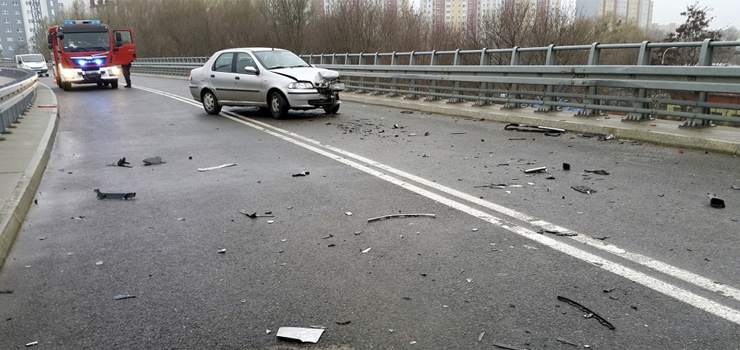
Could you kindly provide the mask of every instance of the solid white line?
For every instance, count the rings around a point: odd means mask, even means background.
[[[622,265],[545,236],[523,227],[509,224],[501,219],[398,179],[333,153],[328,152],[324,149],[350,157],[380,169],[393,173],[437,190],[471,202],[528,223],[534,226],[550,228],[554,225],[510,209],[469,195],[401,171],[363,157],[321,143],[259,121],[252,120],[246,121],[239,117],[230,116],[227,112],[220,115],[237,122],[243,124],[332,159],[453,208],[484,220],[494,225],[586,262],[596,265],[603,269],[641,284],[649,288],[740,325],[740,311],[736,310]],[[740,294],[738,290],[730,287],[717,285],[703,277],[644,256],[626,251],[613,245],[604,244],[579,234],[580,241],[668,275],[689,282],[705,289],[722,292],[737,299]],[[172,94],[152,89],[142,88],[145,90],[199,106],[197,102]],[[558,227],[558,231],[568,229]],[[697,284],[696,279],[702,280]]]

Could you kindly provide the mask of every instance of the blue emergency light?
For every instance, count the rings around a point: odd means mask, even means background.
[[[67,25],[72,24],[101,24],[101,21],[99,20],[87,20],[81,21],[70,20],[66,21],[63,21],[63,24]]]

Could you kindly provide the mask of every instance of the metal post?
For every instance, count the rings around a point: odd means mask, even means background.
[[[488,92],[488,83],[483,81],[480,85],[479,99],[475,102],[474,106],[484,106],[492,104],[490,101],[485,98],[490,97],[490,92]],[[490,65],[490,57],[487,52],[487,48],[483,48],[481,54],[479,66],[485,66]]]
[[[415,93],[419,89],[414,85],[416,85],[416,81],[417,80],[413,79],[409,82],[410,85],[409,90],[409,94],[407,94],[405,98],[414,100],[418,99],[418,95],[419,94]],[[415,51],[410,52],[409,65],[412,66],[416,65],[416,55]]]
[[[647,89],[642,88],[638,89],[635,89],[634,94],[635,98],[641,100],[633,102],[633,107],[637,109],[646,109],[650,108],[650,103],[644,101],[647,97]],[[643,41],[641,44],[637,65],[650,65],[650,48],[648,47],[649,41]],[[639,112],[636,111],[629,114],[621,121],[645,121],[654,119],[649,113]]]
[[[374,87],[374,91],[372,91],[371,95],[379,95],[383,94],[383,92],[379,90],[382,88],[382,85],[379,77],[376,77],[375,80],[376,83]],[[375,66],[379,65],[379,54],[377,51],[374,55],[374,64]]]
[[[521,94],[518,93],[518,84],[510,83],[508,86],[508,91],[507,98],[512,99],[517,99],[517,100],[521,98]],[[520,64],[520,58],[521,54],[519,51],[519,47],[515,47],[512,49],[511,60],[511,66],[515,66]],[[510,109],[521,108],[521,103],[517,102],[508,102],[501,108],[506,109]]]
[[[437,96],[431,94],[439,92],[437,88],[438,84],[438,83],[436,79],[430,81],[428,89],[428,93],[427,97],[423,100],[428,101],[435,101],[439,99]],[[438,57],[437,50],[433,50],[431,53],[430,64],[430,66],[434,66],[438,65]]]
[[[398,56],[396,51],[394,51],[391,56],[391,66],[397,66],[398,64]],[[391,81],[391,88],[395,90],[399,89],[397,85],[398,83],[398,79],[396,78],[392,78]],[[399,96],[399,93],[396,91],[392,91],[387,94],[387,97],[394,97]]]
[[[711,66],[713,59],[713,49],[710,45],[712,39],[705,39],[702,43],[699,59],[696,66]],[[697,104],[691,108],[694,114],[709,114],[710,110],[702,105],[708,102],[708,92],[696,92],[694,95],[694,100]],[[704,127],[715,126],[711,120],[693,118],[689,118],[683,121],[682,127],[694,127],[699,128]]]
[[[462,60],[460,52],[460,49],[457,49],[454,56],[453,65],[456,66],[462,65]],[[463,95],[460,91],[461,84],[459,80],[454,82],[453,93],[455,95]],[[447,103],[458,103],[463,101],[463,99],[458,97],[453,97],[448,100]]]
[[[600,56],[601,50],[598,42],[594,42],[591,46],[589,56],[588,66],[595,66],[600,65]],[[598,86],[590,86],[586,88],[587,92],[585,102],[589,105],[600,105],[600,99],[593,97],[598,95]],[[577,113],[577,116],[591,116],[600,114],[600,110],[588,108],[588,109],[585,108]]]
[[[554,101],[552,94],[554,91],[554,87],[551,85],[546,85],[545,88],[546,95],[542,98],[542,102],[536,112],[543,112],[547,113],[553,110],[553,106],[543,103],[546,102],[550,102]],[[554,49],[556,45],[552,44],[548,46],[545,65],[548,66],[552,66],[557,64],[557,54]]]

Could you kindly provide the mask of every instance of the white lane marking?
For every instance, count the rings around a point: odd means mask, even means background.
[[[537,233],[524,227],[509,224],[501,219],[398,179],[333,153],[328,152],[316,146],[342,154],[348,155],[369,165],[391,172],[407,175],[409,179],[423,184],[430,183],[434,189],[450,194],[455,193],[460,194],[460,198],[471,197],[471,202],[498,211],[492,208],[500,208],[502,214],[512,213],[511,217],[527,222],[535,226],[549,226],[553,224],[537,220],[527,215],[477,198],[403,172],[354,154],[321,143],[259,121],[251,120],[247,121],[222,112],[224,117],[266,133],[337,161],[445,205],[486,221],[494,225],[586,262],[596,265],[606,270],[700,309],[740,325],[740,311],[731,308],[630,268]],[[591,242],[587,239],[582,240],[595,247],[604,246],[604,250],[621,256],[645,266],[683,280],[688,279],[691,275],[710,281],[706,278],[641,255],[627,252],[613,245],[606,245],[601,242]],[[152,89],[144,88],[145,90],[182,101],[195,106],[201,106],[197,102],[180,96]],[[705,289],[716,286],[704,286],[688,281]],[[731,292],[738,290],[724,286]]]
[[[629,252],[615,245],[602,242],[575,231],[532,217],[528,215],[453,189],[445,186],[405,172],[375,161],[337,148],[276,127],[266,123],[254,120],[250,121],[263,127],[272,129],[299,139],[303,141],[317,145],[337,153],[399,176],[458,198],[495,211],[501,214],[530,224],[534,227],[577,235],[568,238],[588,245],[609,253],[614,254],[633,262],[713,292],[720,293],[740,301],[740,289],[725,285],[716,283],[710,279],[652,258],[636,253]]]

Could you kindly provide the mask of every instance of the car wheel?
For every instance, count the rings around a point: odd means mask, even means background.
[[[330,107],[325,107],[324,110],[326,114],[336,114],[338,111],[340,107],[340,105],[338,104]]]
[[[277,119],[283,119],[287,114],[289,107],[287,102],[281,93],[277,92],[273,92],[270,96],[269,100],[270,102],[270,111],[273,117]]]
[[[98,82],[97,85],[99,87],[103,87],[104,86],[102,82]]]
[[[110,82],[110,84],[113,89],[117,89],[118,87],[118,82],[116,81],[114,82]],[[106,85],[108,84],[107,82]]]
[[[202,101],[205,111],[209,114],[215,115],[220,113],[222,107],[218,102],[217,97],[210,91],[205,91],[203,94]]]
[[[63,90],[68,91],[71,89],[71,83],[65,82],[63,82],[62,85]]]

